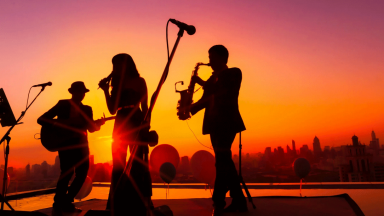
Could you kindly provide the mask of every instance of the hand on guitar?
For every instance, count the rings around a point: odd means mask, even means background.
[[[96,124],[99,128],[100,126],[105,124],[105,118],[101,117],[103,118],[94,121],[95,125]]]
[[[100,127],[105,124],[106,121],[111,120],[116,118],[114,117],[110,117],[106,118],[105,115],[99,119],[94,121],[95,127],[95,131],[101,130],[100,129]]]

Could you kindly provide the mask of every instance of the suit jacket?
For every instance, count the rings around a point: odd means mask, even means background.
[[[87,130],[93,132],[96,130],[93,118],[92,108],[89,106],[81,104],[79,106],[72,102],[72,100],[59,100],[57,104],[39,118],[37,122],[43,126],[47,126],[53,124],[55,121],[54,117],[57,117],[57,120],[69,120],[68,124],[64,125],[64,129],[69,138],[71,136],[71,143],[67,144],[70,145],[83,144],[88,143],[87,136]],[[75,119],[71,118],[71,108],[73,108],[80,113],[79,117]]]
[[[220,133],[234,132],[235,133],[245,130],[245,126],[241,117],[238,106],[238,97],[242,79],[242,73],[240,69],[236,68],[231,68],[221,72],[217,76],[214,72],[204,85],[204,92],[202,98],[191,107],[191,114],[193,115],[205,108],[203,124],[203,134]]]

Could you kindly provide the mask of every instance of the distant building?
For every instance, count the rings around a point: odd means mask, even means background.
[[[355,134],[352,138],[353,145],[347,145],[345,149],[345,160],[347,163],[340,166],[339,170],[340,182],[358,182],[373,181],[374,179],[373,158],[372,154],[368,154],[366,151],[366,146],[359,143],[358,138]]]
[[[291,149],[288,144],[286,147],[287,151],[287,153],[288,155],[292,155],[293,154]]]
[[[280,146],[278,146],[277,150],[275,149],[276,150],[274,154],[275,159],[275,163],[280,164],[282,164],[284,161],[285,156],[284,151],[284,149]]]
[[[324,158],[328,158],[331,157],[331,147],[329,146],[324,146],[323,156]]]
[[[29,179],[30,177],[30,165],[28,162],[28,166],[27,164],[25,168],[26,170],[26,178]]]
[[[379,140],[380,139],[376,138],[375,132],[373,131],[372,130],[371,136],[372,140],[370,142],[369,147],[375,151],[379,150],[380,148]],[[378,152],[373,152],[376,153]]]
[[[297,154],[296,145],[295,147],[295,142],[296,141],[292,140],[292,150],[295,157]]]
[[[58,154],[55,158],[55,162],[53,166],[52,167],[52,172],[53,176],[57,176],[57,177],[59,176],[61,172],[60,165],[60,160]]]
[[[277,148],[279,156],[284,156],[284,149],[280,146],[278,146],[278,150]]]
[[[264,154],[265,158],[268,159],[270,158],[272,153],[271,148],[272,147],[266,147]]]
[[[41,170],[42,172],[41,165],[39,164],[34,164],[33,166],[32,164],[32,169],[33,177],[36,177],[41,175]]]
[[[300,156],[304,157],[308,154],[309,150],[308,145],[303,145],[300,149]]]
[[[8,167],[7,170],[7,172],[10,177],[14,177],[14,168],[12,167]]]
[[[384,164],[374,164],[373,167],[373,173],[374,181],[379,182],[380,182],[384,181]]]
[[[322,153],[322,148],[321,150],[320,142],[317,136],[315,136],[313,143],[313,152],[316,158],[317,158],[321,157]]]
[[[42,170],[42,174],[44,178],[47,178],[48,174],[48,168],[49,166],[47,162],[45,161],[43,161],[41,165],[41,170],[42,168],[41,172]]]

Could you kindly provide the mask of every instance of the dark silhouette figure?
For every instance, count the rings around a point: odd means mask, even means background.
[[[214,209],[214,215],[219,215],[224,212],[247,211],[247,206],[245,198],[241,188],[239,179],[232,157],[231,147],[237,133],[246,129],[238,109],[238,96],[242,78],[242,74],[240,68],[227,68],[228,53],[227,49],[221,45],[215,45],[209,49],[209,63],[213,71],[211,76],[206,82],[196,76],[191,78],[197,83],[203,86],[204,92],[202,98],[191,106],[191,114],[193,115],[205,108],[203,124],[203,134],[210,134],[211,142],[215,153],[216,163],[216,177],[213,195]],[[224,210],[225,204],[225,195],[229,189],[230,195],[233,199],[231,205]]]
[[[68,100],[60,100],[55,106],[38,118],[37,122],[43,126],[50,126],[61,125],[64,132],[67,138],[62,145],[62,148],[58,151],[60,163],[61,174],[57,184],[53,207],[56,210],[68,212],[82,211],[73,205],[74,198],[81,188],[87,176],[89,165],[89,151],[87,135],[87,130],[90,132],[98,131],[104,123],[103,119],[95,121],[94,122],[92,108],[89,106],[83,105],[81,101],[85,98],[85,93],[90,91],[85,86],[83,82],[77,81],[79,82],[74,82],[68,90],[72,94],[72,98]],[[69,188],[68,184],[73,175],[75,173],[75,177]]]
[[[145,114],[148,110],[148,96],[146,83],[144,78],[140,77],[135,64],[131,56],[127,54],[118,54],[112,58],[113,70],[110,76],[100,81],[99,85],[104,91],[108,108],[111,114],[117,113],[113,133],[112,153],[113,161],[112,177],[109,197],[106,209],[110,209],[114,215],[118,215],[130,212],[134,215],[145,215],[152,194],[151,179],[148,166],[145,162],[145,157],[148,153],[148,144],[140,143],[140,139],[136,139],[139,133],[142,128],[140,126]],[[132,154],[132,147],[137,144],[140,145],[134,158],[130,175],[130,179],[119,180],[123,173],[127,162],[127,152],[128,146]],[[109,85],[110,81],[112,86],[111,95],[109,92]],[[148,123],[144,126],[149,129]]]

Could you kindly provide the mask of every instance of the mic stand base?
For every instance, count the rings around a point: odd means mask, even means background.
[[[254,203],[253,204],[252,196],[251,196],[249,191],[243,179],[241,169],[241,152],[242,148],[241,139],[241,131],[239,134],[239,179],[241,184],[242,184],[247,196],[249,202],[252,204],[254,210],[255,208],[256,210],[256,207]]]
[[[10,204],[8,202],[6,198],[6,188],[8,179],[7,170],[8,161],[9,149],[9,143],[11,139],[9,136],[7,136],[4,138],[7,142],[7,144],[5,154],[5,161],[3,177],[3,181],[2,190],[3,194],[0,194],[1,204],[1,211],[5,210],[4,209],[4,202],[13,212],[14,210]]]
[[[10,134],[10,133],[16,125],[20,124],[20,121],[24,116],[27,111],[37,98],[42,92],[45,88],[45,86],[43,86],[39,93],[37,95],[32,102],[28,105],[24,111],[22,111],[20,117],[17,119],[16,124],[15,124],[9,128],[7,132],[5,134],[0,141],[0,146],[6,139],[7,143],[5,157],[4,173],[3,180],[2,190],[4,195],[0,194],[1,202],[1,211],[5,210],[4,209],[4,203],[6,203],[9,208],[13,211],[15,211],[14,210],[11,205],[7,202],[6,197],[6,193],[7,175],[8,158],[9,152],[9,143],[11,139]]]

